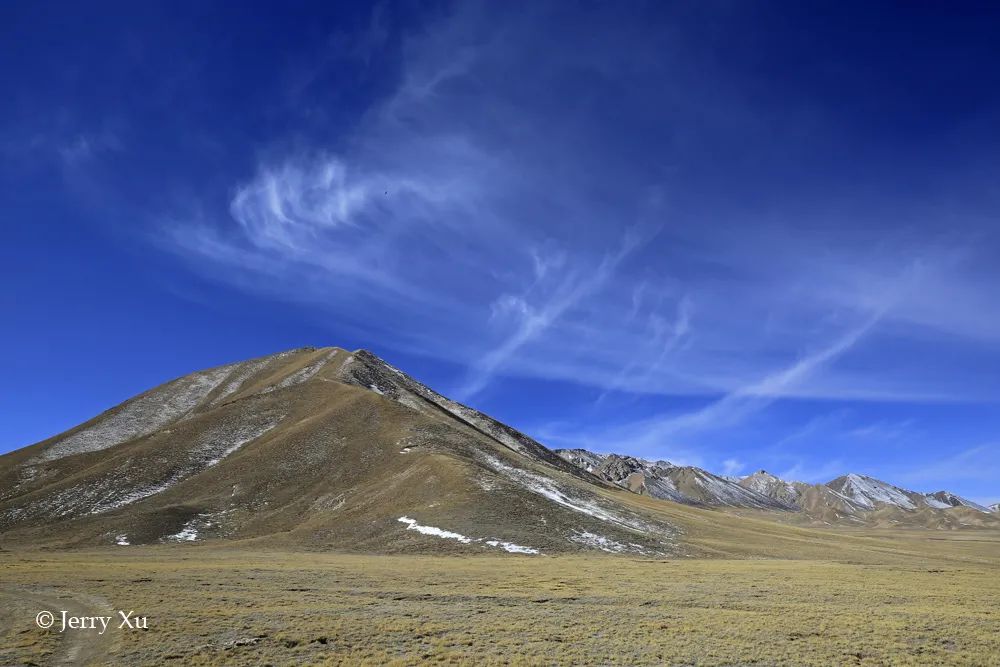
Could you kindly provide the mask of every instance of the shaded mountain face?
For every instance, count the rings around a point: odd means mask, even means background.
[[[916,522],[921,525],[934,525],[942,521],[933,517],[934,511],[956,508],[966,508],[981,513],[991,512],[988,508],[946,491],[927,494],[906,490],[864,475],[849,474],[826,483],[813,485],[795,481],[787,481],[763,470],[736,480],[716,475],[698,468],[676,466],[664,461],[653,461],[613,454],[597,454],[581,449],[564,449],[555,451],[567,461],[582,467],[600,478],[639,493],[693,505],[723,506],[803,512],[811,518],[822,522],[853,521],[877,511],[883,511],[887,525],[898,521],[895,511],[932,513]]]
[[[425,551],[541,553],[595,550],[657,554],[677,553],[679,530],[630,500],[633,496],[573,465],[523,434],[475,410],[445,398],[366,351],[349,352],[338,348],[303,348],[194,373],[152,389],[63,434],[0,457],[0,540],[41,545],[131,544],[219,539],[248,540],[265,544],[387,552]]]

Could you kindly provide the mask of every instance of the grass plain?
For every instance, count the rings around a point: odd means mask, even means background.
[[[221,544],[154,546],[67,552],[18,550],[0,552],[0,664],[258,665],[323,664],[410,665],[414,664],[923,665],[1000,665],[1000,535],[991,531],[860,531],[801,529],[716,514],[720,521],[687,533],[688,541],[707,556],[657,560],[625,556],[405,556],[248,549]],[[41,609],[108,615],[120,608],[148,617],[148,631],[42,631],[33,622]]]

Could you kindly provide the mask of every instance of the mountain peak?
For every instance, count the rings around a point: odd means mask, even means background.
[[[989,508],[945,490],[941,490],[930,494],[926,494],[929,504],[934,506],[936,501],[945,507],[968,507],[983,512],[991,512]]]
[[[889,505],[907,509],[916,509],[918,504],[913,497],[921,495],[906,491],[888,483],[863,474],[849,473],[828,483],[826,485],[864,507],[874,509],[881,505]]]
[[[155,387],[62,434],[0,458],[0,533],[29,543],[136,544],[209,539],[251,539],[324,548],[372,550],[514,550],[518,553],[546,553],[610,548],[639,554],[664,555],[674,552],[676,528],[619,494],[611,497],[598,493],[605,483],[572,465],[524,434],[480,412],[442,396],[365,350],[307,347],[199,371]]]

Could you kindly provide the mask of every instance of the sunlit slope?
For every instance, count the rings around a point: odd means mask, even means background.
[[[264,544],[388,552],[403,550],[465,553],[482,551],[541,552],[604,550],[663,555],[681,552],[679,531],[621,494],[598,496],[605,484],[565,462],[534,441],[480,413],[445,399],[367,352],[324,348],[298,350],[193,374],[149,391],[62,435],[0,458],[0,523],[5,541],[78,545],[155,543],[167,541],[250,540]]]

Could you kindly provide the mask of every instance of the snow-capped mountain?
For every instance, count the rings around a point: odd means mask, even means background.
[[[946,491],[925,494],[904,489],[869,476],[851,473],[824,484],[814,484],[784,480],[764,470],[739,478],[723,477],[698,468],[677,466],[665,461],[651,461],[629,456],[593,453],[582,449],[555,450],[558,455],[603,479],[641,494],[693,505],[725,506],[780,510],[798,510],[823,521],[834,521],[886,508],[909,511],[924,510],[941,510],[963,507],[982,512],[991,512],[988,508]]]
[[[986,507],[947,491],[939,491],[932,493],[922,493],[901,488],[883,481],[863,475],[852,473],[831,481],[826,485],[859,504],[867,509],[876,509],[877,507],[890,506],[911,510],[922,508],[943,509],[958,507],[966,507],[982,512],[990,512]]]
[[[630,456],[596,454],[582,449],[563,449],[554,451],[566,460],[585,469],[600,478],[641,494],[693,505],[715,505],[764,509],[791,509],[790,505],[726,478],[695,467],[679,466],[664,460],[653,461]]]
[[[994,511],[989,508],[969,500],[956,495],[950,492],[942,490],[931,494],[926,494],[927,503],[933,506],[935,502],[940,504],[942,508],[947,507],[956,507],[965,506],[983,512],[987,512]]]
[[[863,475],[852,473],[832,480],[825,485],[836,491],[867,509],[874,509],[881,505],[889,505],[906,509],[916,509],[920,504],[921,494],[905,490],[885,482]]]
[[[800,487],[806,486],[799,482],[787,482],[764,470],[760,470],[739,480],[740,486],[754,491],[760,494],[790,506],[797,506],[804,489]]]
[[[992,512],[996,513],[1000,513],[1000,503],[996,503],[989,506],[989,510]]]

